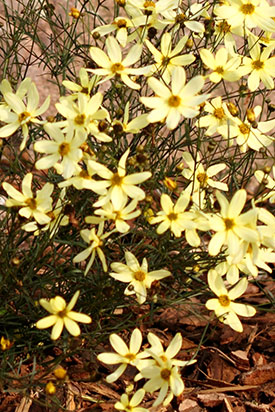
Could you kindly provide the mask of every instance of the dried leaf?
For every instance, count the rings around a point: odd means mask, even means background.
[[[273,380],[275,380],[275,362],[272,362],[268,364],[263,366],[257,367],[252,370],[241,375],[240,380],[241,383],[245,384],[249,384],[260,385],[266,382]]]

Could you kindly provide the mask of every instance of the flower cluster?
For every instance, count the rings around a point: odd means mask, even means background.
[[[153,405],[158,406],[163,403],[164,406],[169,404],[174,396],[178,396],[184,391],[184,383],[181,377],[179,368],[192,364],[197,361],[193,359],[185,361],[175,359],[175,357],[181,349],[182,345],[182,337],[180,333],[176,334],[168,346],[165,351],[159,338],[154,334],[150,332],[147,338],[151,347],[140,352],[142,341],[142,335],[139,329],[136,328],[132,333],[130,340],[129,349],[121,338],[116,334],[110,334],[110,341],[111,345],[116,352],[106,352],[98,355],[98,359],[105,364],[120,364],[116,371],[106,377],[107,382],[114,382],[120,377],[129,365],[135,366],[139,372],[135,377],[135,381],[142,379],[148,379],[141,390],[136,392],[130,402],[127,394],[122,395],[121,402],[115,403],[115,408],[128,411],[127,407],[136,406],[141,402],[146,391],[152,393],[159,390],[158,396]]]

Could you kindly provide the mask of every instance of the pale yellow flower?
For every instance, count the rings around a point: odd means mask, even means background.
[[[248,317],[254,316],[256,312],[255,308],[247,304],[235,303],[234,300],[242,295],[246,291],[248,284],[248,282],[246,278],[241,279],[233,288],[228,291],[225,286],[220,274],[217,273],[214,269],[210,269],[208,273],[208,283],[211,290],[215,293],[218,298],[210,299],[206,302],[206,307],[210,310],[214,310],[216,315],[220,321],[228,325],[233,329],[238,332],[242,332],[243,328],[241,323],[237,315]]]
[[[138,302],[140,305],[146,301],[147,293],[147,289],[151,288],[152,283],[156,280],[159,280],[171,275],[169,271],[164,269],[148,272],[148,266],[147,259],[144,257],[141,266],[135,256],[130,252],[126,251],[125,253],[126,265],[118,262],[111,263],[111,268],[114,272],[108,274],[115,279],[125,283],[130,283],[124,291],[125,295],[131,295],[135,294]]]
[[[191,53],[185,54],[180,54],[185,46],[188,39],[187,36],[182,37],[177,44],[173,50],[172,47],[172,38],[171,34],[167,32],[162,35],[161,40],[161,52],[148,40],[145,41],[145,43],[155,59],[155,63],[152,65],[151,70],[149,74],[156,74],[162,78],[165,83],[169,83],[173,69],[178,66],[185,66],[190,64],[196,59]]]
[[[82,190],[84,189],[91,190],[96,193],[100,195],[105,195],[107,192],[106,188],[108,187],[108,182],[95,180],[93,177],[96,173],[96,169],[94,169],[90,162],[91,158],[85,162],[85,169],[84,167],[76,171],[75,175],[63,181],[58,184],[59,187],[66,187],[72,185],[78,190]]]
[[[242,76],[249,74],[248,81],[248,87],[252,92],[258,89],[261,80],[267,89],[274,89],[274,83],[273,79],[275,75],[275,57],[270,57],[270,54],[274,51],[275,44],[265,47],[262,51],[258,40],[255,40],[251,35],[248,38],[249,51],[250,57],[244,56],[243,59],[242,64],[239,70]]]
[[[35,324],[38,329],[45,329],[53,326],[51,334],[51,340],[57,340],[60,336],[63,330],[64,326],[72,336],[79,336],[81,332],[77,322],[86,323],[91,323],[92,321],[91,317],[85,314],[73,311],[72,310],[75,305],[81,291],[77,291],[67,305],[65,300],[62,297],[58,296],[49,300],[45,299],[40,299],[39,303],[42,307],[48,311],[51,315],[41,319]]]
[[[141,214],[141,210],[136,209],[138,202],[135,198],[127,205],[127,199],[125,199],[117,210],[112,203],[113,202],[109,202],[103,205],[101,209],[96,209],[94,214],[100,216],[105,220],[113,220],[115,224],[117,231],[121,233],[127,233],[130,229],[130,225],[125,221],[130,220],[135,218]],[[88,216],[84,219],[88,223],[92,223],[92,219],[91,221]]]
[[[90,78],[86,69],[82,67],[79,71],[79,84],[68,80],[64,80],[62,83],[67,89],[73,92],[69,97],[73,99],[75,99],[78,97],[78,93],[82,93],[88,95],[86,96],[90,96],[93,89],[95,88],[99,81],[99,77],[97,76],[92,76],[92,78]]]
[[[136,117],[129,121],[129,101],[128,101],[125,106],[123,118],[123,121],[114,120],[112,123],[114,133],[122,133],[122,132],[126,133],[130,133],[134,134],[139,133],[142,128],[146,127],[149,123],[147,119],[147,114],[142,114]]]
[[[72,128],[82,139],[82,136],[86,137],[90,134],[100,141],[109,142],[112,140],[110,136],[98,129],[98,121],[110,118],[107,110],[101,107],[101,104],[103,100],[103,95],[99,92],[91,97],[78,91],[78,96],[76,100],[73,100],[69,97],[61,97],[60,102],[55,105],[57,109],[67,120],[55,123],[60,127],[64,128],[64,132],[69,132]]]
[[[120,77],[121,81],[131,88],[136,89],[140,89],[140,85],[135,82],[129,77],[130,75],[137,76],[148,72],[148,67],[138,68],[133,68],[129,67],[136,63],[139,59],[141,55],[142,51],[142,44],[135,44],[130,50],[127,56],[123,60],[120,47],[117,41],[113,36],[109,36],[106,41],[107,54],[103,51],[97,47],[90,47],[90,53],[92,58],[97,64],[101,68],[95,69],[86,69],[93,73],[102,76],[106,76],[100,83],[104,81],[108,80],[116,76]]]
[[[222,47],[217,52],[215,57],[211,51],[207,49],[200,49],[200,55],[201,59],[207,68],[211,69],[212,73],[209,76],[209,80],[215,83],[219,83],[222,79],[233,82],[238,80],[241,76],[238,69],[240,65],[241,61],[240,56],[230,57],[228,52],[226,48]]]
[[[142,401],[145,395],[145,390],[141,388],[136,392],[134,394],[130,400],[128,394],[124,393],[121,397],[120,401],[115,403],[114,407],[120,411],[124,411],[129,412],[129,411],[134,412],[148,412],[148,409],[138,406]]]
[[[61,174],[66,179],[70,178],[74,174],[82,170],[78,164],[84,155],[80,147],[86,138],[85,134],[75,134],[73,127],[65,134],[60,129],[60,128],[53,123],[49,123],[44,126],[45,130],[51,138],[53,140],[44,140],[35,142],[34,146],[34,150],[40,153],[44,153],[48,155],[38,160],[34,166],[39,170],[47,169],[54,167],[60,175]]]
[[[97,232],[94,227],[90,230],[88,229],[80,230],[80,234],[84,241],[89,244],[88,248],[87,248],[78,254],[73,258],[73,263],[77,263],[87,259],[91,254],[91,257],[86,267],[84,274],[85,275],[87,274],[93,263],[96,255],[97,254],[102,264],[103,269],[106,273],[108,269],[104,253],[101,248],[104,242],[103,241],[115,231],[108,232],[103,234],[104,226],[104,222],[100,223]]]
[[[35,236],[39,235],[41,231],[45,231],[49,230],[51,239],[57,232],[61,226],[67,226],[69,223],[69,217],[63,214],[65,203],[64,199],[65,195],[65,189],[62,189],[57,202],[55,206],[51,211],[47,212],[47,216],[51,219],[49,222],[41,227],[36,221],[29,222],[21,227],[22,229],[28,232],[34,232]]]
[[[20,207],[18,214],[28,219],[32,217],[36,220],[38,224],[44,225],[50,223],[51,218],[46,214],[52,210],[52,200],[51,195],[54,189],[54,185],[50,183],[46,183],[42,189],[37,191],[36,195],[34,195],[31,188],[33,175],[29,173],[22,179],[22,193],[16,189],[10,184],[5,181],[2,185],[4,189],[10,197],[6,201],[6,207]]]
[[[268,2],[264,0],[227,0],[226,3],[219,4],[215,8],[215,13],[218,17],[227,21],[227,23],[234,27],[239,26],[249,29],[253,28],[258,27],[266,31],[274,32],[275,28],[275,23],[273,19],[275,16],[275,6],[270,6]]]
[[[2,120],[6,125],[0,128],[0,138],[5,138],[11,136],[18,128],[22,127],[23,140],[20,146],[20,151],[25,148],[29,132],[29,124],[33,123],[40,124],[45,122],[37,118],[48,109],[50,102],[50,96],[48,96],[40,108],[38,108],[39,100],[39,95],[35,84],[27,81],[22,86],[18,93],[4,92],[3,97],[10,111],[6,111],[5,116]],[[26,94],[26,104],[23,100]],[[26,91],[26,86],[29,86],[27,92]],[[6,110],[5,108],[1,110]],[[4,88],[8,86],[4,86]]]
[[[176,237],[180,237],[183,231],[185,231],[185,236],[188,243],[192,246],[198,246],[200,243],[200,239],[196,231],[197,227],[195,220],[197,216],[193,211],[185,211],[190,201],[189,195],[184,194],[178,198],[177,202],[174,205],[170,197],[166,194],[161,194],[161,202],[162,210],[157,213],[156,217],[150,218],[150,224],[160,223],[157,229],[157,234],[162,234],[169,229]]]
[[[182,156],[184,160],[188,167],[182,170],[182,175],[187,179],[192,181],[191,185],[194,192],[201,190],[203,190],[209,186],[223,191],[228,191],[228,185],[220,181],[214,180],[211,178],[216,175],[222,171],[226,168],[226,164],[222,163],[216,164],[209,167],[205,170],[203,165],[201,159],[199,152],[197,152],[196,161],[193,159],[192,155],[188,152],[184,152]]]
[[[256,203],[261,202],[263,202],[268,199],[270,203],[275,203],[275,166],[273,166],[272,169],[273,174],[273,178],[267,173],[262,170],[256,170],[254,174],[256,178],[259,183],[264,184],[265,189],[268,189],[267,193],[262,194],[256,201]]]
[[[231,116],[227,108],[226,104],[222,102],[220,95],[210,101],[205,102],[205,106],[204,106],[203,110],[208,113],[207,115],[200,117],[196,124],[197,127],[207,127],[205,133],[207,136],[211,136],[218,131],[218,128],[222,126],[227,126],[230,121]]]
[[[127,43],[128,37],[128,33],[129,29],[133,29],[137,27],[136,26],[135,20],[132,20],[124,16],[123,17],[117,16],[112,23],[104,25],[97,27],[91,32],[92,34],[97,33],[103,36],[112,32],[115,32],[116,39],[120,44],[123,47],[125,47]],[[131,36],[131,40],[133,40],[133,36]]]
[[[153,358],[154,362],[140,369],[138,364],[137,368],[141,371],[135,378],[135,381],[144,378],[149,379],[143,387],[145,391],[151,393],[160,389],[158,396],[153,405],[154,406],[159,406],[162,402],[165,407],[170,403],[174,396],[178,396],[184,391],[184,383],[182,379],[178,368],[183,366],[190,365],[196,362],[196,360],[182,361],[174,358],[180,350],[182,346],[182,337],[180,333],[176,334],[165,351],[164,351],[161,343],[159,339],[156,335],[149,333],[148,336],[148,340],[151,345],[151,348],[144,350]]]
[[[209,95],[199,94],[204,84],[204,80],[202,76],[196,76],[193,78],[186,84],[186,77],[185,70],[180,67],[175,67],[172,73],[171,89],[165,85],[160,81],[153,77],[149,78],[148,83],[155,93],[155,97],[141,97],[140,99],[143,104],[153,110],[149,113],[147,118],[150,123],[165,121],[168,128],[171,129],[175,129],[183,117],[192,118],[199,114],[199,105],[207,99]]]
[[[139,353],[142,343],[142,335],[139,329],[137,328],[132,332],[130,340],[129,349],[120,336],[114,333],[110,335],[109,339],[112,347],[118,353],[110,352],[100,353],[97,357],[103,363],[112,365],[117,364],[121,365],[112,373],[106,377],[106,381],[109,383],[115,382],[124,372],[128,365],[136,366],[141,358],[142,360],[150,355],[142,351]]]
[[[266,121],[257,122],[256,120],[259,116],[262,110],[261,106],[255,106],[253,110],[255,117],[255,122],[251,123],[246,116],[244,120],[242,120],[237,116],[230,116],[230,123],[218,127],[218,132],[225,138],[231,139],[236,138],[236,142],[240,147],[241,152],[247,152],[248,147],[258,152],[261,148],[265,148],[271,145],[274,140],[272,136],[266,134],[273,129],[275,125],[275,119],[270,120]]]
[[[127,158],[130,152],[129,148],[123,155],[119,161],[117,170],[116,172],[112,172],[105,166],[97,162],[90,160],[90,164],[97,174],[104,179],[108,189],[107,195],[102,196],[98,201],[94,203],[94,207],[99,207],[111,201],[116,210],[119,210],[124,201],[129,197],[134,198],[139,201],[145,199],[145,192],[140,188],[135,185],[143,182],[151,177],[151,172],[143,172],[126,175],[126,164]]]
[[[212,257],[218,255],[223,245],[227,246],[229,255],[233,256],[236,255],[243,240],[252,243],[259,241],[259,236],[256,227],[257,213],[255,209],[251,209],[245,213],[240,214],[245,205],[247,196],[245,189],[239,189],[234,195],[230,202],[218,191],[216,193],[216,197],[220,205],[221,209],[219,214],[210,214],[209,219],[210,229],[216,232],[211,239],[208,246],[209,253]]]

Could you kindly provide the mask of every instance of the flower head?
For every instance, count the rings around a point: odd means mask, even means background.
[[[77,291],[72,298],[68,305],[67,305],[65,300],[62,297],[58,296],[49,300],[45,299],[40,299],[39,303],[42,307],[52,314],[40,320],[36,324],[37,329],[44,329],[53,326],[51,334],[51,339],[55,340],[59,338],[63,330],[64,326],[72,336],[79,336],[81,332],[77,322],[86,323],[91,323],[92,319],[88,315],[81,313],[76,312],[72,310],[75,305],[81,291]]]
[[[23,178],[22,185],[22,193],[16,189],[10,184],[5,181],[2,185],[4,189],[10,197],[6,201],[6,207],[20,207],[19,214],[27,219],[33,217],[39,224],[43,225],[49,223],[51,218],[46,214],[52,210],[52,200],[51,195],[53,191],[54,186],[50,183],[46,183],[42,189],[37,191],[36,195],[35,197],[31,189],[33,174],[29,173]]]
[[[144,397],[145,393],[145,390],[141,388],[133,395],[131,399],[130,400],[128,394],[124,393],[121,397],[120,401],[115,403],[114,407],[120,411],[133,412],[146,412],[149,410],[138,406],[142,401]]]
[[[145,199],[145,192],[140,188],[135,186],[138,184],[143,182],[151,177],[151,172],[144,172],[136,173],[126,176],[126,161],[130,151],[129,148],[123,155],[119,161],[117,170],[116,172],[112,172],[105,166],[90,159],[90,165],[99,176],[107,180],[104,182],[107,183],[108,190],[107,195],[102,196],[95,204],[94,202],[94,207],[98,207],[104,205],[110,200],[116,210],[120,209],[125,199],[127,200],[128,196],[131,198],[134,198],[139,201]]]
[[[148,264],[146,258],[144,258],[141,265],[139,263],[135,256],[130,252],[126,251],[125,253],[126,265],[118,262],[111,263],[111,267],[114,272],[111,272],[110,275],[115,279],[125,283],[129,283],[124,293],[128,295],[136,294],[138,303],[141,304],[146,301],[147,291],[155,280],[159,280],[171,275],[171,273],[167,270],[156,270],[148,273]]]
[[[245,204],[247,195],[245,189],[239,189],[234,195],[230,203],[228,201],[220,192],[216,191],[216,196],[221,208],[220,214],[211,215],[209,218],[210,228],[216,232],[212,237],[209,243],[208,249],[211,256],[216,256],[220,251],[222,245],[227,245],[229,254],[234,255],[238,252],[240,245],[243,240],[253,243],[258,241],[259,237],[256,228],[256,224],[257,214],[256,210],[252,209],[242,214],[240,214]]]
[[[151,123],[162,121],[165,121],[168,128],[171,129],[175,129],[179,123],[182,116],[188,118],[193,118],[199,114],[199,105],[207,99],[208,95],[198,95],[204,84],[204,80],[202,76],[197,76],[192,79],[186,85],[186,77],[185,70],[180,67],[175,67],[172,73],[171,89],[160,81],[153,77],[148,79],[148,83],[155,93],[155,97],[141,97],[140,100],[146,106],[153,109],[148,115],[147,119]]]
[[[109,364],[120,364],[120,366],[111,374],[106,377],[107,382],[114,382],[123,374],[126,369],[128,364],[136,366],[139,360],[150,356],[144,352],[139,353],[140,348],[142,343],[142,335],[139,329],[137,327],[132,333],[129,345],[129,349],[123,340],[115,333],[111,334],[109,339],[112,346],[117,353],[109,352],[102,353],[97,356],[98,359],[104,363]]]
[[[10,91],[4,92],[3,97],[10,111],[6,112],[6,116],[1,120],[7,124],[0,129],[0,137],[3,138],[11,136],[18,128],[22,127],[23,136],[23,140],[20,146],[20,150],[24,150],[29,132],[28,124],[33,123],[40,124],[45,123],[37,118],[48,109],[50,102],[50,97],[49,95],[40,108],[38,108],[39,100],[39,95],[36,87],[34,83],[26,82],[17,93],[13,93]],[[29,86],[27,93],[25,88],[28,84]],[[23,100],[26,94],[26,104]]]
[[[211,299],[206,302],[206,307],[210,310],[214,310],[216,315],[220,321],[230,326],[230,327],[238,332],[242,332],[243,328],[241,323],[237,315],[248,317],[255,316],[256,310],[252,306],[244,304],[239,303],[235,303],[234,300],[239,297],[244,293],[248,286],[248,282],[246,278],[241,279],[231,290],[227,291],[223,281],[220,274],[213,269],[208,272],[208,283],[211,290],[216,294],[218,298]]]
[[[141,68],[134,68],[128,67],[134,64],[138,61],[141,55],[142,51],[142,45],[138,44],[134,45],[130,50],[127,56],[123,60],[120,47],[117,41],[113,36],[109,36],[106,41],[107,54],[100,49],[96,47],[90,47],[90,53],[92,58],[97,64],[101,68],[93,69],[87,69],[95,74],[102,76],[106,76],[103,81],[105,81],[115,77],[116,76],[120,78],[122,82],[132,89],[140,89],[140,85],[133,81],[128,75],[132,75],[136,76],[139,75],[144,74],[149,71],[147,67]]]

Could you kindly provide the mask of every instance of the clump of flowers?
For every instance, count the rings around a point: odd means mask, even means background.
[[[134,394],[130,403],[127,394],[122,395],[121,401],[114,406],[118,408],[121,406],[126,407],[126,403],[133,407],[142,401],[145,392],[154,392],[160,390],[158,396],[153,405],[153,406],[166,405],[170,403],[174,396],[178,396],[184,391],[184,383],[179,372],[179,368],[192,364],[197,361],[193,359],[186,361],[179,360],[174,358],[180,350],[182,345],[182,337],[180,333],[176,334],[165,351],[164,350],[160,340],[157,336],[152,333],[148,333],[148,340],[151,345],[150,349],[146,349],[142,352],[139,352],[142,342],[142,334],[136,327],[131,336],[129,349],[121,338],[115,334],[110,335],[110,343],[117,353],[102,353],[98,355],[98,359],[107,364],[112,364],[121,363],[120,367],[105,379],[109,382],[113,382],[119,378],[125,370],[128,364],[135,366],[139,371],[134,380],[137,381],[144,378],[148,380],[141,389]],[[124,411],[129,409],[120,409]]]

